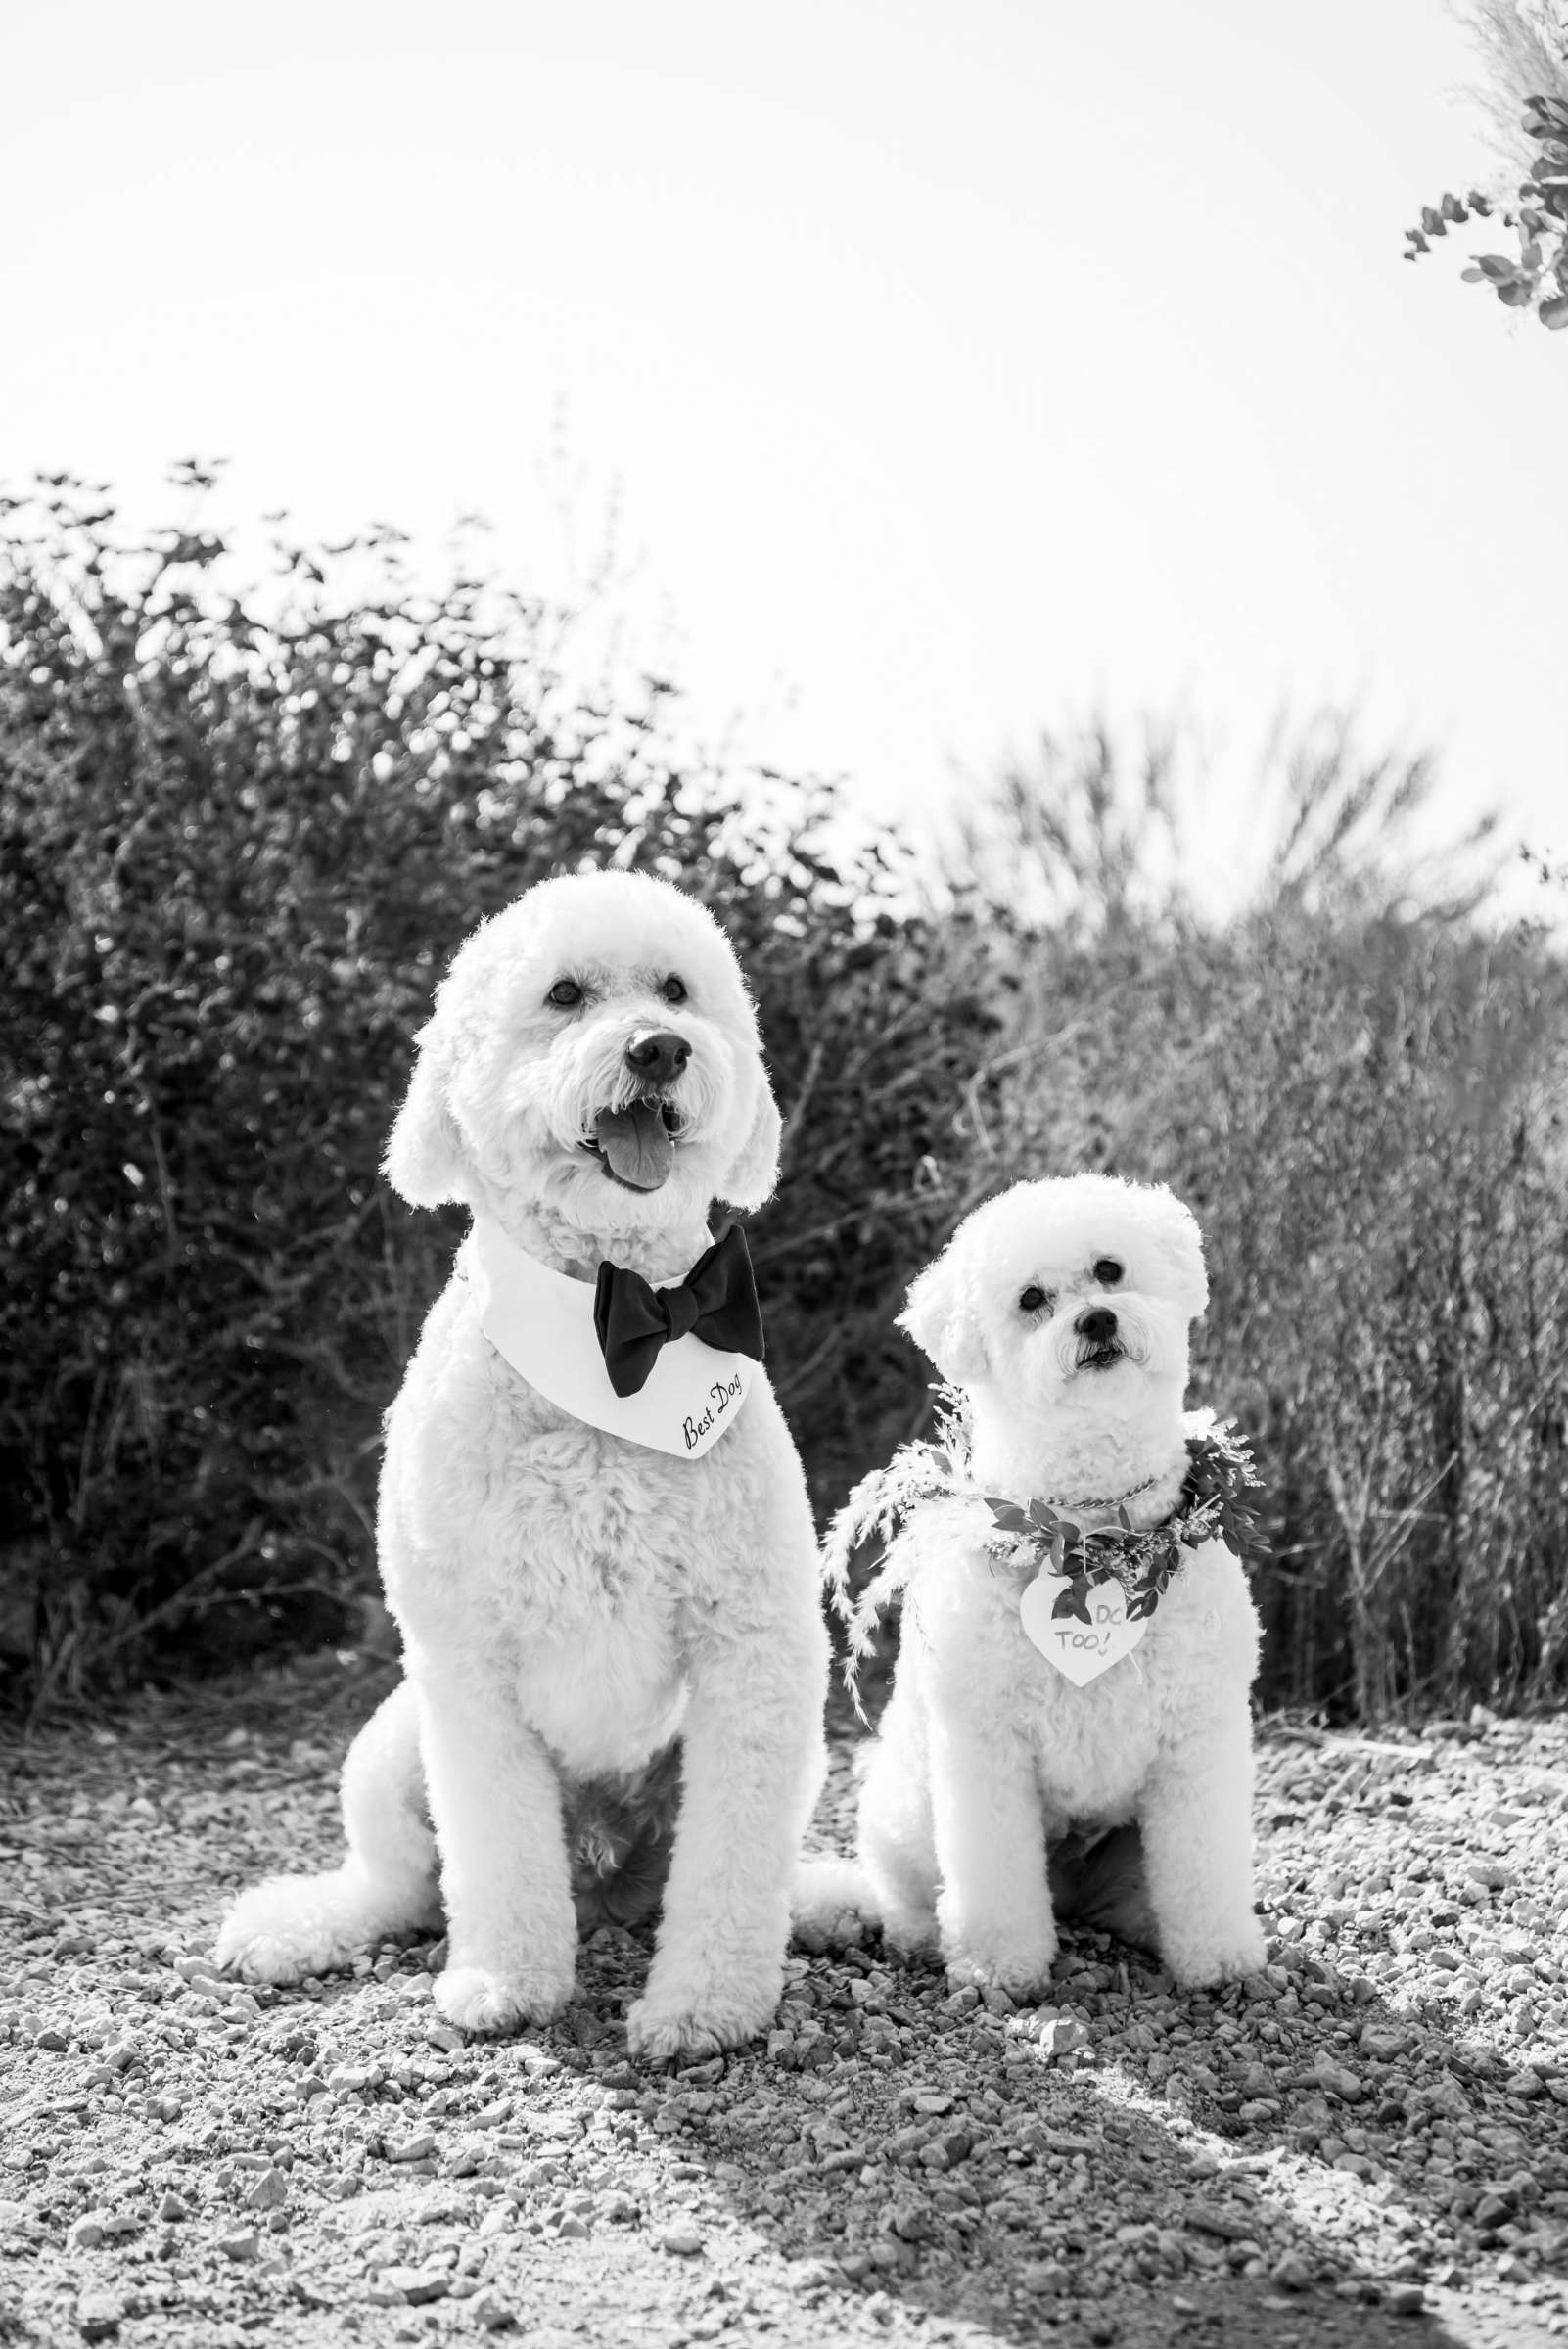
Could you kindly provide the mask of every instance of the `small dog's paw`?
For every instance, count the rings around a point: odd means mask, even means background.
[[[436,1981],[433,2003],[447,2021],[468,2032],[492,2034],[510,2032],[528,2025],[548,2022],[565,2007],[572,1994],[572,1980],[562,1983],[533,1972],[498,1972],[473,1965],[449,1967]]]
[[[1185,1989],[1200,1989],[1245,1978],[1264,1969],[1268,1945],[1262,1921],[1251,1917],[1228,1932],[1197,1935],[1162,1934],[1160,1944],[1161,1958],[1178,1985]]]
[[[1016,2000],[1035,2000],[1049,1988],[1056,1948],[1053,1944],[1015,1948],[968,1948],[945,1955],[945,1969],[949,1990],[971,1987],[981,1991],[997,1987]]]

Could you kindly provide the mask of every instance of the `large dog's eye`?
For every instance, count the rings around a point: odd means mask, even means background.
[[[680,1004],[687,1000],[688,990],[685,984],[678,975],[672,974],[665,980],[660,990],[664,998],[671,1004]]]
[[[1051,1293],[1034,1283],[1024,1289],[1019,1298],[1019,1307],[1023,1312],[1033,1313],[1053,1304]]]
[[[1103,1258],[1096,1261],[1092,1268],[1094,1280],[1101,1286],[1114,1286],[1122,1279],[1124,1267],[1118,1260]]]
[[[564,1009],[577,1006],[583,1000],[583,990],[579,984],[573,980],[563,978],[554,983],[548,991],[545,999],[552,1006]]]

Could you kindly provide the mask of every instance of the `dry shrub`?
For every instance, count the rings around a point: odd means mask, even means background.
[[[1006,854],[984,819],[956,859],[964,888],[1008,870],[1022,990],[1001,1075],[1008,1173],[1097,1167],[1170,1182],[1201,1214],[1210,1249],[1214,1298],[1195,1354],[1197,1396],[1241,1420],[1256,1443],[1268,1487],[1274,1560],[1261,1575],[1266,1698],[1358,1712],[1538,1699],[1561,1690],[1568,1665],[1568,1218],[1563,1121],[1568,1067],[1568,973],[1540,932],[1490,926],[1456,878],[1475,869],[1474,839],[1436,858],[1413,844],[1430,835],[1430,776],[1420,762],[1357,764],[1344,730],[1317,730],[1284,764],[1274,843],[1252,904],[1222,922],[1202,920],[1175,888],[1142,887],[1127,810],[1140,808],[1148,837],[1183,824],[1166,760],[1120,762],[1103,729],[1012,776],[995,809]],[[1053,906],[1048,926],[1016,911],[1041,900],[1030,839]],[[1181,868],[1155,837],[1155,870]]]

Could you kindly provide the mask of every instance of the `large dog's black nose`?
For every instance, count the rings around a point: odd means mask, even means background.
[[[1109,1343],[1116,1336],[1118,1324],[1115,1313],[1106,1307],[1093,1307],[1081,1313],[1074,1324],[1076,1332],[1087,1342],[1098,1345]]]
[[[673,1082],[683,1071],[690,1056],[691,1046],[685,1037],[672,1031],[644,1031],[634,1036],[626,1045],[624,1056],[629,1067],[654,1086],[664,1086]]]

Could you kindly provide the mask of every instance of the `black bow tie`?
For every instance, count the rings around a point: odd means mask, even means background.
[[[699,1258],[681,1284],[656,1290],[636,1272],[603,1262],[597,1272],[594,1305],[594,1324],[614,1391],[621,1398],[641,1391],[666,1342],[691,1334],[716,1350],[741,1353],[760,1362],[764,1355],[762,1324],[748,1249],[740,1226],[733,1226]]]

